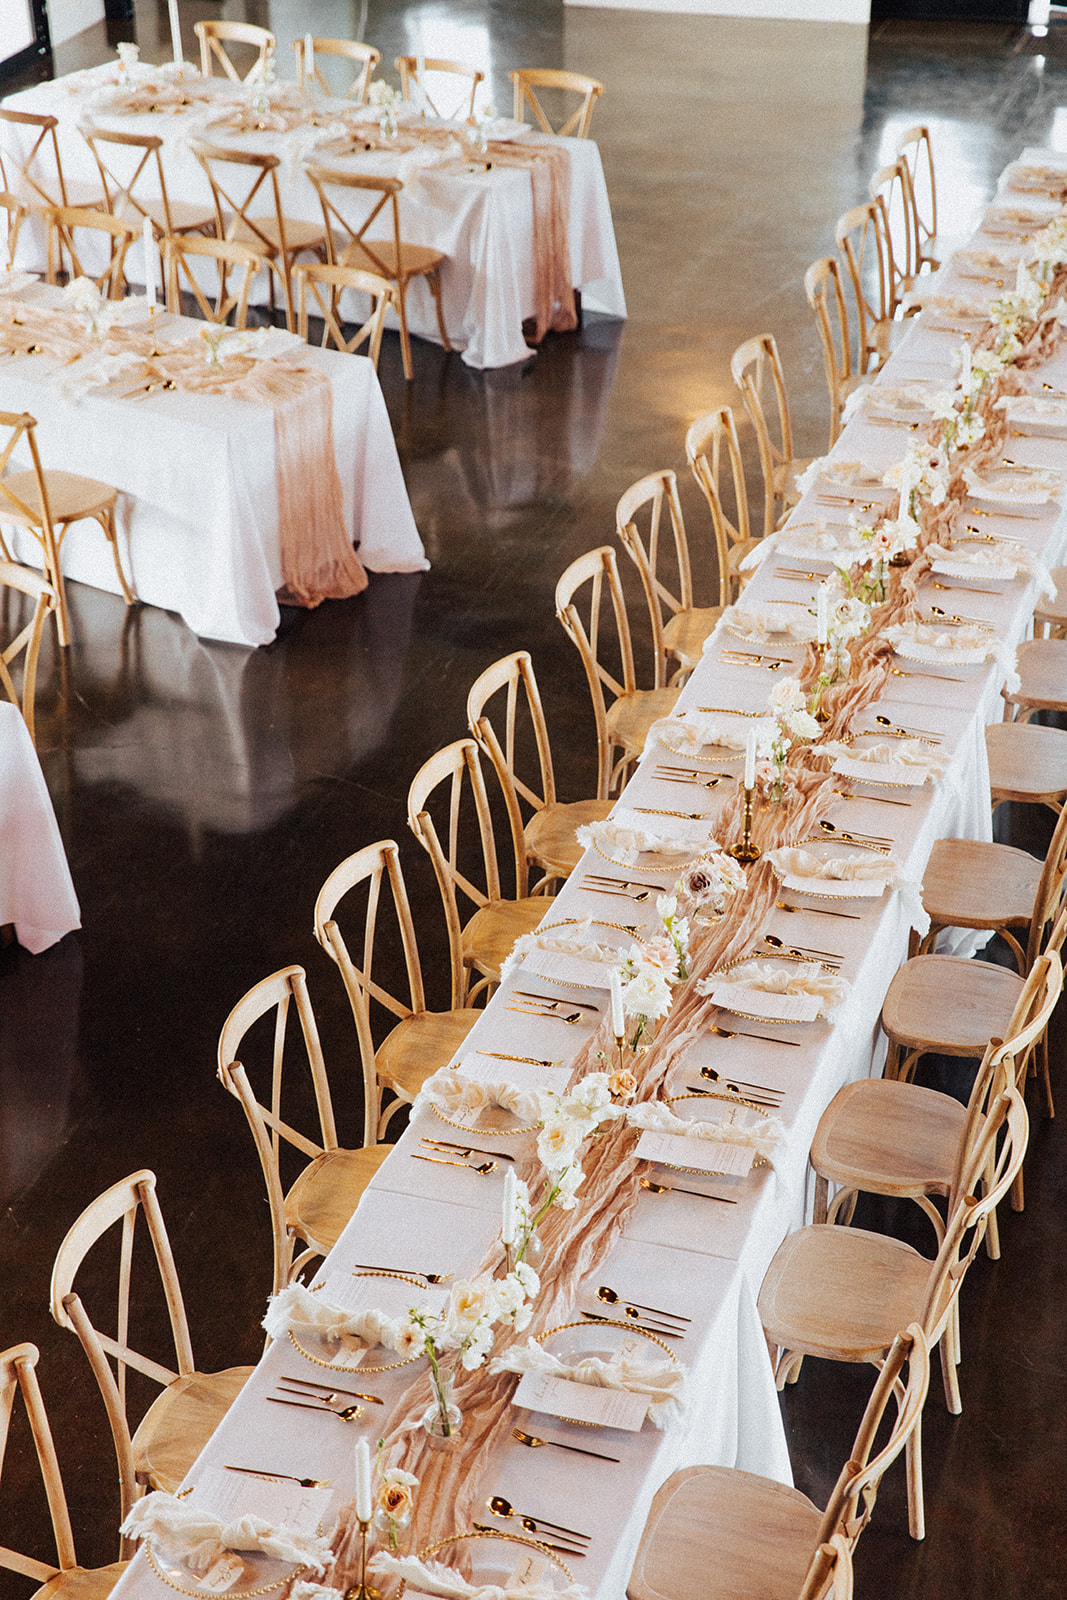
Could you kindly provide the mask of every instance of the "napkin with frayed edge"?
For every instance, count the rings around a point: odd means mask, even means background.
[[[456,1068],[443,1068],[423,1085],[412,1108],[412,1117],[427,1107],[434,1107],[446,1116],[453,1117],[464,1111],[477,1112],[492,1106],[499,1107],[510,1112],[525,1123],[537,1123],[541,1117],[541,1109],[536,1094],[505,1081],[485,1082],[471,1078]]]
[[[226,1550],[260,1553],[281,1561],[307,1567],[321,1574],[333,1557],[328,1539],[283,1525],[275,1527],[251,1513],[229,1522],[216,1513],[164,1491],[153,1491],[135,1503],[119,1530],[132,1540],[156,1539],[182,1558],[191,1571],[202,1575]]]
[[[921,887],[906,877],[893,859],[876,853],[821,858],[798,846],[786,846],[768,852],[765,857],[781,880],[787,882],[799,892],[804,892],[803,880],[851,882],[880,882],[890,888],[899,890],[912,926],[922,937],[929,931],[930,921],[921,901]]]
[[[1034,577],[1042,596],[1055,597],[1055,587],[1046,566],[1035,553],[1025,546],[1006,543],[996,549],[965,550],[957,546],[947,547],[935,543],[926,546],[924,552],[934,572],[962,578],[980,576],[992,581],[1009,581],[1019,576]]]
[[[262,1325],[273,1341],[284,1338],[290,1330],[307,1329],[352,1351],[384,1345],[388,1348],[395,1348],[395,1322],[378,1310],[347,1311],[297,1283],[293,1283],[269,1299]]]
[[[693,711],[664,718],[651,726],[645,748],[650,749],[654,741],[658,740],[676,749],[696,754],[705,746],[721,746],[728,749],[744,750],[748,729],[755,728],[758,737],[774,735],[775,727],[773,719],[743,718],[734,720],[733,726],[725,726],[712,716]]]
[[[834,757],[833,771],[849,775],[848,764],[855,766],[887,767],[896,765],[914,770],[913,782],[922,783],[929,777],[941,777],[950,765],[950,757],[929,748],[917,739],[902,739],[894,742],[885,741],[866,748],[838,741],[828,741],[819,745],[819,753]]]
[[[971,626],[949,628],[917,622],[887,626],[882,635],[902,656],[923,663],[936,664],[977,665],[992,657],[1003,668],[1007,689],[1011,692],[1018,688],[1020,680],[1016,671],[1016,653],[1014,648],[991,632]]]
[[[769,604],[760,611],[749,611],[737,606],[728,607],[723,613],[722,621],[732,634],[746,642],[761,643],[784,636],[789,642],[806,643],[814,640],[817,632],[816,617],[804,609]],[[705,642],[704,651],[708,652],[711,642],[711,638]]]
[[[591,918],[583,918],[570,927],[549,928],[520,936],[516,941],[501,967],[501,980],[505,979],[535,950],[560,954],[595,963],[614,963],[620,957],[617,946],[598,943],[591,935]]]
[[[596,848],[612,852],[613,856],[627,865],[634,865],[642,852],[689,858],[697,847],[697,843],[645,827],[635,813],[619,809],[612,818],[586,825],[576,830],[576,838],[583,849]]]
[[[821,1015],[827,1015],[843,1003],[852,989],[848,982],[827,971],[817,961],[797,963],[791,967],[777,962],[756,960],[741,963],[730,970],[698,981],[696,985],[698,993],[707,995],[734,987],[774,994],[808,996],[818,1001]]]
[[[531,1336],[525,1346],[514,1346],[505,1354],[490,1361],[489,1370],[492,1375],[504,1373],[543,1373],[563,1380],[649,1396],[649,1418],[655,1427],[662,1430],[681,1416],[685,1369],[672,1360],[610,1359],[587,1357],[571,1365],[545,1349]]]
[[[784,1126],[778,1118],[760,1117],[753,1123],[730,1121],[688,1121],[678,1117],[669,1107],[661,1102],[650,1101],[628,1107],[626,1113],[629,1124],[644,1131],[663,1133],[686,1139],[697,1139],[749,1148],[773,1165],[779,1145],[784,1136]]]
[[[585,1600],[586,1587],[572,1582],[558,1589],[550,1582],[540,1582],[532,1586],[511,1587],[467,1581],[456,1569],[432,1560],[423,1560],[415,1556],[394,1556],[383,1550],[377,1550],[368,1563],[368,1570],[374,1577],[394,1577],[403,1580],[410,1590],[441,1597],[445,1600]]]

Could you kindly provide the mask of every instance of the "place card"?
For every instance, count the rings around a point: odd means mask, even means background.
[[[700,1137],[690,1137],[659,1131],[646,1130],[642,1132],[635,1153],[638,1157],[669,1166],[691,1168],[717,1175],[744,1177],[750,1172],[756,1152],[753,1148]]]
[[[648,1396],[575,1382],[545,1373],[525,1373],[512,1399],[515,1405],[568,1420],[627,1431],[638,1431],[642,1427],[649,1405]],[[595,1336],[595,1327],[589,1330]]]
[[[281,1525],[304,1532],[316,1533],[328,1512],[331,1495],[330,1488],[303,1488],[297,1483],[269,1477],[270,1468],[263,1468],[264,1477],[241,1473],[228,1473],[223,1468],[206,1467],[198,1479],[194,1491],[194,1500],[230,1522],[250,1514],[259,1517],[276,1527]]]
[[[564,985],[570,984],[578,987],[608,989],[610,984],[608,964],[561,953],[538,950],[531,950],[523,966],[544,981]],[[621,945],[617,954],[623,954]]]
[[[742,984],[724,982],[717,985],[709,996],[713,1003],[730,1010],[780,1022],[808,1022],[816,1020],[820,1014],[821,1002],[818,996],[801,993],[774,993]],[[877,885],[877,893],[882,894],[885,885]],[[850,891],[855,885],[844,886]]]

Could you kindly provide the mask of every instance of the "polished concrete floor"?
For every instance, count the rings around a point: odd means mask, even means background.
[[[592,722],[580,667],[552,614],[555,578],[573,556],[612,537],[614,501],[631,480],[656,467],[684,469],[683,430],[698,412],[731,398],[728,355],[749,334],[773,330],[784,353],[800,453],[825,447],[828,402],[801,279],[902,129],[921,117],[932,125],[943,187],[944,226],[958,228],[1022,144],[1067,140],[1067,24],[1040,40],[1012,27],[887,23],[870,29],[571,9],[549,0],[406,4],[371,0],[367,33],[388,62],[402,47],[483,60],[498,107],[509,106],[508,67],[554,63],[595,72],[608,86],[594,124],[607,172],[631,312],[626,325],[590,317],[576,335],[550,338],[527,365],[480,375],[429,345],[417,346],[415,383],[404,385],[395,338],[387,338],[380,369],[415,513],[433,564],[425,577],[376,577],[363,598],[287,615],[276,643],[256,653],[197,641],[177,618],[72,585],[76,644],[45,690],[43,757],[83,908],[84,930],[42,956],[0,955],[0,1343],[39,1343],[84,1562],[112,1559],[116,1499],[100,1403],[77,1343],[47,1317],[50,1260],[73,1217],[105,1185],[142,1166],[155,1170],[186,1292],[197,1364],[207,1369],[255,1359],[271,1261],[263,1185],[242,1115],[214,1080],[217,1031],[231,1006],[258,978],[291,961],[306,965],[338,1101],[342,1142],[359,1137],[355,1047],[338,979],[312,938],[312,905],[325,874],[350,851],[385,835],[400,840],[434,1004],[448,1004],[443,924],[432,876],[405,829],[406,786],[421,760],[465,731],[465,692],[479,670],[514,647],[531,649],[547,703],[564,798],[592,792]],[[1005,1219],[1003,1261],[977,1261],[964,1295],[963,1416],[949,1419],[935,1389],[926,1418],[927,1542],[908,1540],[899,1473],[888,1478],[858,1553],[857,1593],[866,1600],[1042,1600],[1063,1596],[1067,1536],[1063,1225],[1067,1165],[1059,1123],[1035,1125],[1025,1214]],[[810,1363],[784,1403],[797,1480],[821,1502],[850,1444],[870,1373]],[[135,27],[93,28],[56,53],[57,72],[92,63],[134,30],[145,55],[166,54],[166,9],[141,0]],[[3,1540],[30,1545],[41,1518],[24,1500],[25,1461],[5,1462]],[[291,32],[351,33],[359,5],[320,0],[292,11]],[[682,494],[696,544],[707,537],[700,501],[683,478]],[[182,19],[220,14],[207,0],[185,0]],[[267,22],[261,0],[222,13]],[[30,1585],[7,1575],[0,1594],[26,1595]],[[1043,848],[1019,818],[1012,838]],[[159,1333],[158,1309],[143,1305],[150,1334]],[[878,1225],[908,1225],[889,1211]]]

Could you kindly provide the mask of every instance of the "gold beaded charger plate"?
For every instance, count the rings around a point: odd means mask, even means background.
[[[875,901],[885,894],[885,884],[879,885],[877,893],[873,894],[862,886],[857,887],[857,880],[813,878],[777,874],[781,883],[792,892],[811,898],[834,901],[860,900]],[[807,849],[814,846],[812,853],[830,859],[836,850],[865,851],[890,860],[889,852],[883,846],[859,842],[853,839],[833,839],[825,835],[817,835],[797,841],[798,846]]]
[[[718,980],[747,966],[770,965],[788,967],[797,963],[798,959],[809,965],[817,966],[827,973],[837,973],[835,968],[813,958],[799,958],[775,952],[761,952],[755,955],[750,953],[739,957],[716,970],[711,976]],[[814,1018],[776,1016],[763,1010],[753,1011],[741,1010],[727,999],[720,996],[713,1002],[719,1009],[753,1022],[775,1026],[806,1026],[815,1021],[826,1021],[827,1015],[824,1011]],[[767,990],[766,994],[769,1001],[777,997],[786,998],[778,992]],[[750,987],[748,992],[753,995],[762,991]]]
[[[719,1101],[735,1107],[742,1107],[753,1113],[756,1118],[766,1120],[770,1114],[766,1108],[737,1094],[710,1092],[696,1094],[686,1093],[665,1097],[665,1102],[682,1120],[705,1121],[709,1120],[698,1115],[700,1105],[712,1101]],[[703,1177],[717,1177],[730,1176],[705,1166],[689,1166],[663,1161],[656,1161],[657,1166]],[[767,1158],[757,1153],[753,1155],[752,1167],[756,1168],[768,1165]]]
[[[472,1582],[479,1587],[506,1588],[519,1566],[532,1552],[561,1572],[570,1584],[574,1581],[572,1572],[550,1547],[536,1539],[507,1532],[489,1529],[462,1531],[449,1535],[418,1551],[419,1561],[441,1561],[450,1565],[449,1557],[453,1552],[460,1556],[469,1567]]]
[[[584,1360],[595,1359],[610,1362],[624,1345],[632,1346],[636,1344],[652,1346],[664,1353],[677,1365],[677,1357],[665,1341],[642,1326],[630,1321],[599,1317],[595,1322],[582,1319],[557,1325],[536,1336],[536,1342],[547,1347],[554,1356],[572,1366]],[[585,1428],[595,1428],[609,1424],[576,1419],[554,1409],[543,1414],[555,1416],[561,1421]],[[641,1352],[645,1359],[652,1358],[652,1351]]]
[[[632,871],[678,874],[700,855],[706,846],[702,842],[687,843],[679,842],[677,848],[667,852],[640,851],[638,861],[628,861],[622,858],[624,853],[621,848],[617,854],[611,854],[601,842],[595,840],[594,847],[597,854],[612,865]]]
[[[282,1561],[259,1552],[225,1550],[204,1573],[194,1572],[187,1562],[186,1555],[166,1548],[164,1542],[150,1539],[143,1543],[147,1559],[153,1572],[165,1585],[181,1594],[198,1597],[216,1597],[222,1594],[229,1600],[248,1600],[252,1597],[280,1589],[306,1568],[301,1565]]]
[[[338,1373],[371,1374],[394,1370],[420,1359],[420,1351],[396,1360],[394,1353],[380,1346],[370,1347],[364,1345],[355,1350],[349,1345],[340,1344],[338,1340],[328,1338],[311,1327],[303,1326],[298,1335],[290,1326],[287,1337],[298,1353],[316,1365]],[[356,1276],[360,1278],[379,1276],[392,1279],[398,1275],[387,1271],[377,1274],[361,1270]],[[363,1358],[372,1356],[375,1350],[393,1359],[373,1361]],[[323,1285],[312,1285],[312,1293],[320,1292]],[[425,1286],[418,1282],[417,1286],[425,1292]]]

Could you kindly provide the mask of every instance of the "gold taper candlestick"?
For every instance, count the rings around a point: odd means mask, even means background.
[[[359,1520],[358,1524],[361,1538],[360,1577],[359,1583],[346,1590],[344,1594],[344,1600],[381,1600],[380,1591],[367,1583],[366,1565],[367,1561],[367,1545],[369,1530],[371,1525],[370,1521]]]
[[[729,852],[734,859],[745,865],[753,863],[760,858],[761,852],[752,839],[752,813],[754,788],[745,786],[743,791],[744,797],[743,832],[741,841],[732,846]]]

